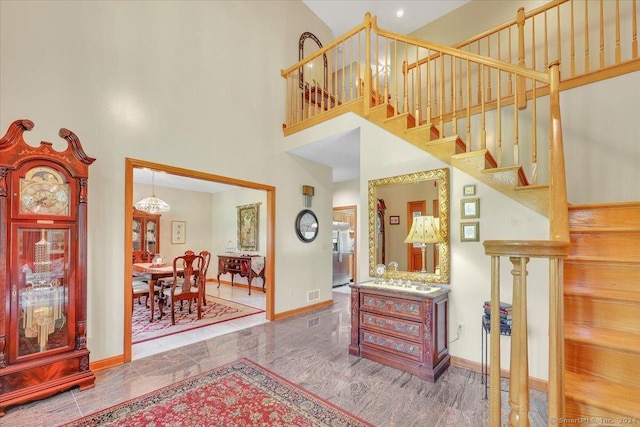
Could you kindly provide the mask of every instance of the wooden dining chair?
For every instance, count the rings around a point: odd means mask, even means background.
[[[200,256],[204,257],[203,258],[203,263],[202,270],[198,273],[197,280],[202,282],[201,288],[202,292],[202,304],[206,307],[206,289],[207,273],[209,265],[211,258],[211,253],[205,250],[200,252]]]
[[[173,261],[173,273],[172,282],[169,288],[163,290],[164,299],[170,306],[171,311],[172,325],[175,325],[175,318],[176,302],[181,301],[188,301],[189,305],[189,312],[191,315],[191,305],[194,300],[197,306],[198,319],[201,319],[202,305],[202,296],[204,293],[204,282],[200,280],[194,280],[194,275],[203,269],[204,260],[201,255],[195,255],[191,250],[190,253],[176,257]],[[160,315],[162,318],[162,309]]]
[[[132,290],[132,299],[137,299],[139,304],[141,304],[141,298],[145,296],[145,303],[147,307],[149,304],[148,297],[149,299],[149,282],[150,278],[147,274],[139,272],[134,271],[132,274],[132,280],[131,284]],[[145,258],[138,258],[141,256],[145,257],[145,254],[153,255],[147,252],[142,254],[137,257],[136,254],[133,254],[133,263],[140,262],[147,262]],[[158,295],[160,290],[160,286],[154,286],[154,297]],[[132,308],[133,310],[133,303]]]

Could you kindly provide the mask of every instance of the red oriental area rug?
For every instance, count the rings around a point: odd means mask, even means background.
[[[237,361],[93,414],[64,425],[66,427],[111,426],[168,426],[275,427],[336,426],[373,426],[288,381],[263,367],[245,358]]]
[[[159,309],[156,303],[154,322],[149,322],[150,313],[149,309],[145,304],[144,298],[141,298],[141,305],[135,299],[132,320],[132,343],[137,343],[190,330],[255,314],[264,312],[264,310],[216,297],[207,294],[206,298],[207,306],[202,306],[202,318],[198,320],[196,306],[192,303],[192,313],[188,314],[188,304],[184,304],[183,311],[176,307],[176,324],[172,325],[171,320],[170,307],[165,307],[162,319],[158,320]]]

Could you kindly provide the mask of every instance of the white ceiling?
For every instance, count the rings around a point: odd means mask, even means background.
[[[402,34],[408,34],[463,5],[471,0],[333,0],[302,0],[323,22],[329,26],[333,33],[334,40],[363,22],[365,13],[370,12],[372,16],[377,17],[377,23],[379,28]],[[395,14],[401,8],[404,12],[403,16],[399,18]]]
[[[302,0],[306,5],[323,21],[329,26],[335,39],[362,23],[366,12],[370,12],[372,16],[376,16],[379,28],[402,34],[408,34],[420,28],[430,22],[466,4],[469,0],[312,0]],[[360,163],[359,148],[360,140],[358,129],[311,143],[288,152],[293,154],[333,168],[333,183],[358,179]],[[400,19],[395,15],[398,9],[404,9],[404,14]]]
[[[359,164],[360,160],[359,147],[360,136],[359,135],[359,129],[354,129],[334,136],[313,142],[289,151],[289,153],[299,156],[330,167],[333,169],[333,183],[353,180],[359,178]]]

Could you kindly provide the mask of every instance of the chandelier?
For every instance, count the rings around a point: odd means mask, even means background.
[[[170,211],[170,205],[164,201],[156,197],[155,192],[155,183],[154,179],[155,175],[155,171],[152,171],[152,193],[151,197],[147,197],[141,200],[134,204],[134,207],[139,210],[152,214],[163,213]]]

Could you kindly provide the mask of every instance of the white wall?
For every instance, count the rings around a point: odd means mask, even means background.
[[[640,111],[640,71],[563,92],[560,97],[567,176],[567,190],[569,202],[573,204],[607,203],[633,201],[640,201],[640,142],[640,121],[637,116]]]
[[[171,210],[160,217],[160,253],[169,263],[177,256],[184,254],[185,250],[192,250],[197,253],[203,250],[212,251],[212,226],[211,222],[212,214],[211,194],[199,192],[180,190],[164,187],[155,186],[155,194],[171,206]],[[174,244],[171,239],[172,229],[172,221],[186,221],[186,240],[184,244]],[[133,199],[134,203],[139,200],[150,195],[153,191],[152,186],[141,184],[135,184],[133,188]]]
[[[267,220],[266,201],[266,191],[241,188],[213,194],[211,201],[213,213],[212,219],[213,223],[212,246],[214,248],[213,257],[214,262],[211,264],[209,277],[217,277],[218,269],[216,255],[225,253],[228,242],[232,242],[234,248],[238,248],[237,223],[237,207],[255,203],[259,203],[258,212],[258,249],[254,251],[242,251],[242,253],[258,254],[266,257]],[[234,283],[247,284],[247,278],[235,276]],[[261,287],[263,282],[259,279],[254,279],[253,285]],[[220,280],[231,280],[230,275],[223,275]]]
[[[276,186],[276,273],[275,312],[280,313],[306,305],[306,290],[322,287],[321,300],[331,299],[331,234],[332,178],[329,169],[286,154],[282,148],[285,105],[285,82],[279,71],[298,61],[298,40],[303,31],[310,31],[328,44],[332,33],[303,3],[298,1],[153,2],[1,1],[0,8],[0,132],[4,132],[14,119],[33,119],[36,128],[24,137],[31,145],[47,139],[60,151],[66,144],[56,135],[62,126],[76,132],[87,154],[97,159],[89,170],[88,343],[93,361],[123,354],[124,287],[114,286],[124,281],[124,234],[129,224],[124,225],[124,191],[125,157],[133,158]],[[307,246],[295,237],[293,222],[301,206],[300,188],[304,183],[315,186],[314,207],[326,233]]]

